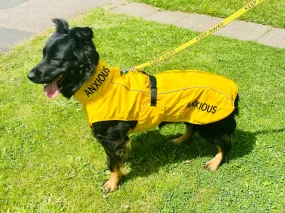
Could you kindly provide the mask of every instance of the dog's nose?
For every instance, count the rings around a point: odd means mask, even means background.
[[[35,73],[31,71],[31,72],[28,73],[27,77],[32,81],[34,81],[36,77]]]

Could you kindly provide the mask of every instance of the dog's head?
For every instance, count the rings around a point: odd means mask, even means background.
[[[99,55],[92,41],[93,35],[92,29],[88,27],[77,27],[70,29],[66,21],[59,19],[52,19],[56,26],[56,30],[48,40],[43,50],[43,59],[29,72],[28,77],[32,82],[40,84],[46,84],[45,88],[45,92],[48,97],[53,98],[57,96],[61,92],[65,97],[70,98],[79,88],[84,81],[85,81],[94,73],[99,60]]]

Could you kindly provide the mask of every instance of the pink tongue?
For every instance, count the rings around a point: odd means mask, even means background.
[[[57,80],[54,80],[53,82],[46,85],[45,90],[45,94],[48,95],[46,96],[50,98],[54,98],[59,94],[59,90],[57,86]]]

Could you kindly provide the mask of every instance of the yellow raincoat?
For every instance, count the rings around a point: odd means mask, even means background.
[[[104,62],[99,61],[95,74],[86,81],[79,90],[75,93],[74,97],[82,103],[90,127],[95,122],[113,120],[117,120],[128,121],[133,120],[137,121],[137,126],[130,133],[137,132],[153,128],[159,125],[162,121],[169,122],[187,122],[200,125],[212,123],[220,120],[228,116],[234,109],[234,102],[238,92],[238,87],[233,81],[218,75],[195,70],[190,70],[184,71],[176,70],[164,72],[154,75],[157,80],[157,101],[156,106],[151,106],[150,83],[149,76],[141,72],[131,72],[122,75],[119,67],[108,67]]]

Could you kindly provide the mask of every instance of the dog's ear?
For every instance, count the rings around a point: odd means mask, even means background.
[[[93,32],[91,28],[87,27],[82,27],[84,28],[78,27],[76,27],[72,29],[71,28],[70,33],[71,37],[75,39],[75,40],[79,40],[81,41],[85,40],[89,41],[92,40],[93,36]]]
[[[52,20],[55,24],[56,28],[56,32],[60,34],[68,34],[69,30],[69,28],[68,30],[69,26],[67,22],[65,20],[61,19],[52,19]]]
[[[78,27],[76,27],[71,29],[69,34],[71,38],[75,41],[74,52],[75,56],[84,64],[96,65],[98,64],[99,56],[98,51],[97,53],[96,48],[92,41],[93,36],[93,32],[91,28],[87,27],[82,27],[84,28]]]

